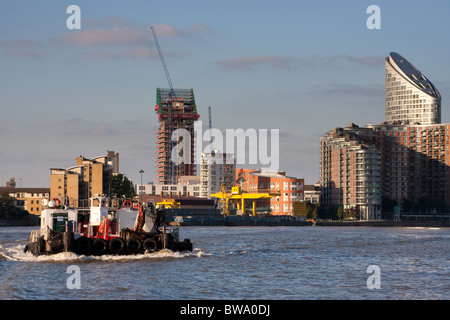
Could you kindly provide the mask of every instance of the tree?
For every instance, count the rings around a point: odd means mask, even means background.
[[[303,217],[307,219],[316,219],[318,216],[318,210],[320,207],[319,203],[315,204],[314,204],[309,201],[295,201],[293,207],[295,216],[299,216]]]
[[[11,197],[6,193],[4,193],[0,195],[0,218],[3,219],[10,219],[14,220],[16,219],[20,219],[29,214],[28,211],[21,209],[15,205],[15,199]]]
[[[340,205],[337,210],[337,211],[336,215],[339,220],[342,220],[344,216],[344,211],[342,207]]]
[[[134,185],[131,180],[130,180],[124,175],[120,173],[118,174],[113,176],[112,179],[112,185],[111,190],[113,199],[114,198],[132,198],[135,196],[135,192]]]

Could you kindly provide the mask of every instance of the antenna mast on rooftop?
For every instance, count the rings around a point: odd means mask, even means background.
[[[212,119],[211,106],[209,106],[208,109],[209,125],[210,139],[211,153],[214,150],[213,145],[212,128]]]

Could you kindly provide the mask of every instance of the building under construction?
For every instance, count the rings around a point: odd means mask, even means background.
[[[156,93],[156,105],[155,110],[158,116],[159,126],[157,133],[157,180],[159,184],[176,184],[180,176],[196,175],[196,166],[194,163],[194,123],[199,117],[197,111],[193,89],[174,89],[171,95],[171,89],[157,88]],[[191,159],[190,163],[184,163],[177,165],[171,160],[172,149],[178,143],[175,141],[171,141],[172,132],[177,129],[187,129],[191,136]]]

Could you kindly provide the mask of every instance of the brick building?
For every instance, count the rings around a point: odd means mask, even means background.
[[[256,207],[261,211],[268,211],[275,215],[293,215],[293,203],[296,201],[302,201],[304,193],[304,180],[305,179],[287,176],[285,171],[278,171],[259,169],[260,170],[250,169],[236,169],[236,181],[237,185],[241,186],[244,191],[249,192],[258,192],[277,191],[281,195],[271,198],[273,199],[263,199],[257,200]]]
[[[88,206],[90,197],[106,195],[105,196],[110,197],[111,193],[112,176],[113,172],[118,171],[118,155],[108,150],[108,154],[90,159],[80,156],[76,158],[76,165],[67,169],[59,168],[51,168],[50,187],[50,198],[56,198],[60,200],[62,204],[79,207],[83,207]],[[115,155],[112,158],[107,155]]]

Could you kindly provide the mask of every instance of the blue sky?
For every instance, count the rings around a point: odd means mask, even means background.
[[[75,164],[75,157],[79,155],[92,158],[112,150],[120,153],[120,170],[136,183],[140,182],[139,170],[144,169],[144,182],[156,181],[156,138],[157,118],[154,111],[157,87],[167,87],[167,81],[158,56],[149,27],[154,24],[175,88],[194,88],[200,118],[206,128],[208,124],[208,106],[212,107],[213,127],[220,129],[280,129],[280,169],[311,184],[319,179],[319,137],[335,127],[348,125],[352,122],[361,125],[384,121],[384,58],[392,51],[402,54],[429,78],[442,94],[442,122],[450,122],[447,98],[450,94],[450,36],[450,2],[446,1],[245,1],[80,1],[38,1],[0,0],[0,164],[0,186],[14,176],[25,187],[49,187],[51,167],[67,168]],[[67,7],[74,4],[81,8],[81,30],[70,30],[66,28]],[[374,4],[381,8],[381,30],[370,30],[366,27],[367,7]]]

